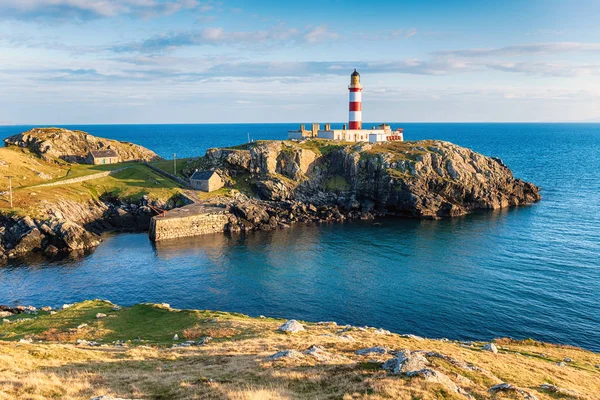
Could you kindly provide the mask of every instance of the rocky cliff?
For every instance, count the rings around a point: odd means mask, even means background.
[[[271,141],[254,143],[231,149],[212,149],[191,168],[217,169],[231,187],[248,187],[247,192],[267,201],[298,202],[318,207],[335,206],[343,210],[378,215],[391,215],[424,218],[438,218],[464,215],[479,209],[492,209],[529,204],[540,200],[539,187],[515,178],[510,170],[500,159],[487,157],[468,149],[443,141],[402,142],[379,145],[363,144],[349,144],[339,145],[324,141],[293,142],[283,141]]]
[[[135,144],[96,137],[82,131],[75,131],[62,128],[35,128],[28,131],[9,137],[4,140],[6,146],[16,146],[27,149],[46,160],[61,159],[65,161],[79,163],[83,162],[89,151],[111,149],[116,151],[122,161],[138,160],[151,161],[157,160],[161,158],[150,150]]]
[[[181,197],[172,199],[165,203],[143,199],[136,203],[125,202],[117,198],[94,200],[82,203],[77,201],[65,200],[55,203],[44,202],[41,206],[39,217],[8,215],[0,214],[0,263],[10,258],[21,257],[33,252],[42,253],[50,257],[60,253],[78,252],[96,247],[101,241],[100,234],[107,231],[144,231],[148,229],[152,216],[155,214],[148,204],[167,209],[181,206],[190,202],[187,198]]]

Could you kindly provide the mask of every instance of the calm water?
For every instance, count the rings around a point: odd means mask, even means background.
[[[126,234],[109,237],[96,251],[78,260],[47,261],[35,260],[0,268],[0,303],[53,305],[99,297],[125,305],[145,301],[169,303],[176,307],[218,309],[245,313],[386,327],[392,331],[461,339],[485,339],[502,336],[568,343],[600,351],[600,124],[405,124],[407,139],[439,138],[472,148],[484,154],[501,157],[517,176],[542,186],[543,202],[529,207],[485,213],[443,221],[385,220],[381,226],[362,223],[299,227],[288,230],[237,237],[215,235],[153,246],[144,234]],[[202,154],[208,147],[238,144],[250,136],[255,139],[283,138],[287,130],[297,124],[244,125],[220,125],[76,126],[93,134],[139,143],[168,158],[175,152],[180,157]],[[23,131],[26,127],[0,127],[1,137]]]

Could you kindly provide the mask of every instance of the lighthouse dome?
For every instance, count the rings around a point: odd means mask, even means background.
[[[351,77],[360,77],[360,75],[355,68],[354,71],[351,75]]]

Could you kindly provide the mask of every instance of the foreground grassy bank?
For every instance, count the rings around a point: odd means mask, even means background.
[[[498,354],[484,349],[485,343],[465,343],[398,335],[379,329],[338,326],[334,323],[303,323],[305,330],[291,334],[277,329],[286,321],[267,318],[253,318],[238,314],[207,311],[175,310],[166,305],[143,304],[124,309],[103,301],[86,301],[61,310],[9,316],[0,325],[0,399],[28,398],[88,399],[100,395],[145,399],[208,399],[217,398],[240,399],[349,399],[353,398],[394,399],[597,399],[600,392],[600,355],[577,348],[528,341],[496,340]],[[402,361],[394,368],[394,358]],[[512,386],[496,386],[503,382]]]

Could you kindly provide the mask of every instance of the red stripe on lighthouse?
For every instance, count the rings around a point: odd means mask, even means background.
[[[350,121],[349,124],[349,129],[352,130],[358,130],[362,129],[362,122],[358,121]]]
[[[350,102],[349,105],[349,111],[362,111],[362,102]]]

